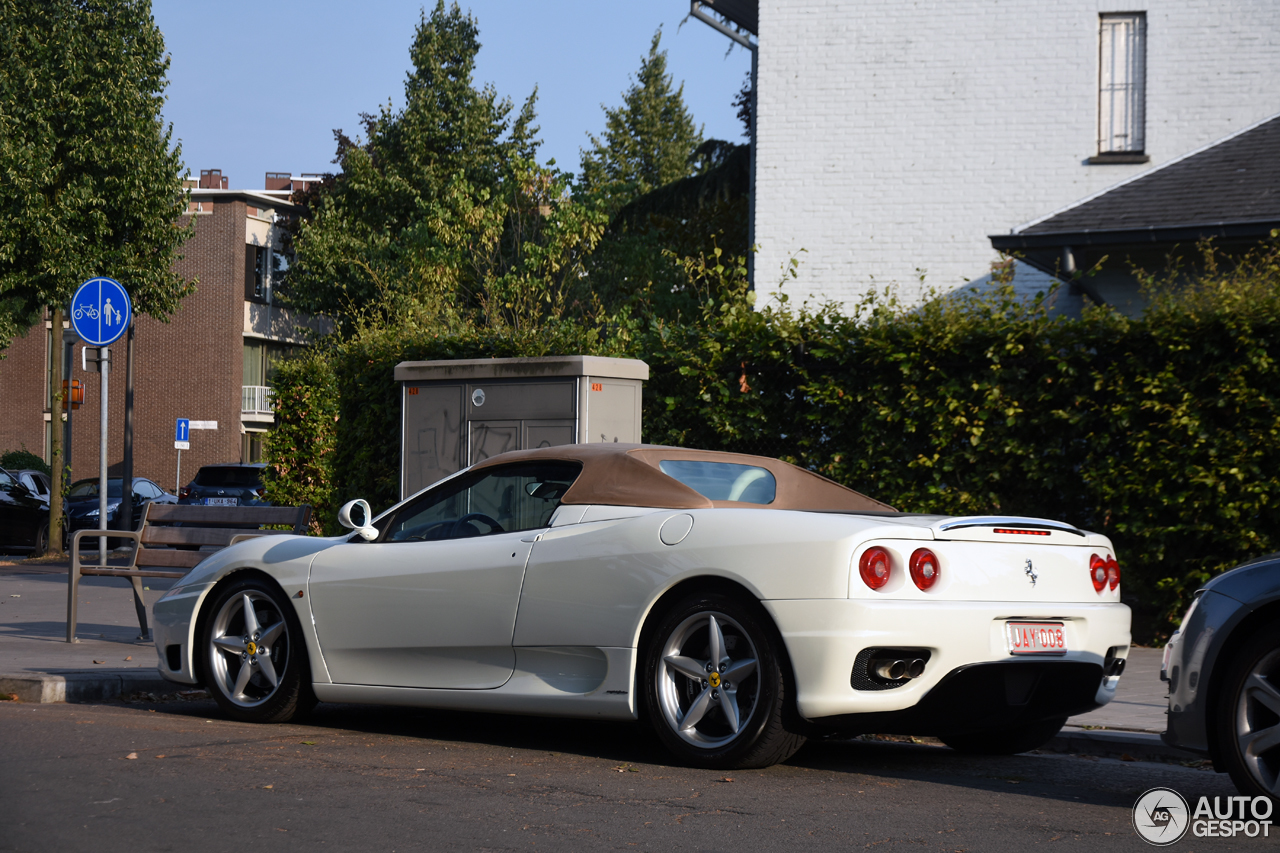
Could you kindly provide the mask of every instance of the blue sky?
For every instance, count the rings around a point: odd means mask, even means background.
[[[172,58],[164,114],[182,145],[184,162],[195,176],[203,168],[221,168],[234,188],[261,188],[266,171],[318,172],[334,170],[332,129],[341,128],[353,135],[360,129],[358,116],[390,101],[401,107],[409,46],[423,5],[393,0],[363,0],[357,3],[334,0],[200,3],[189,0],[153,0],[153,12]],[[477,60],[476,83],[489,83],[519,106],[537,84],[542,160],[576,172],[588,132],[599,134],[605,122],[601,105],[617,106],[659,26],[675,82],[684,81],[685,102],[708,136],[742,141],[742,127],[731,104],[750,66],[749,54],[738,46],[726,55],[730,41],[696,19],[680,24],[689,10],[688,0],[649,0],[635,4],[578,0],[473,0],[459,4],[478,19],[482,47]]]

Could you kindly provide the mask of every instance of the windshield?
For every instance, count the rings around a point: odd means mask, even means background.
[[[200,469],[195,479],[195,484],[200,486],[215,487],[257,487],[262,485],[262,468],[226,466],[228,467],[205,467]]]
[[[97,497],[99,493],[99,480],[86,480],[73,484],[68,494],[69,498],[75,499],[80,498]],[[110,498],[120,498],[122,493],[122,479],[109,479],[107,495]]]

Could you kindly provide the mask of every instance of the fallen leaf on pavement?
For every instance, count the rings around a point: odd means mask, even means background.
[[[162,759],[166,757],[164,754],[158,754],[154,756],[157,759]]]
[[[12,594],[8,597],[15,598],[20,598],[21,596],[17,594]]]
[[[129,753],[126,757],[127,760],[133,760],[137,759],[137,754],[135,753]]]
[[[311,741],[302,741],[301,744],[306,745],[315,745],[315,742]]]
[[[1128,762],[1134,762],[1138,760],[1131,755],[1127,753],[1123,753],[1120,758],[1121,761]]]
[[[273,785],[269,784],[264,786],[263,785],[263,789],[272,789],[273,787]]]
[[[720,781],[724,783],[731,783],[735,781],[732,777],[725,777],[720,780]]]
[[[96,664],[101,664],[105,663],[105,661],[99,660],[94,660],[93,663]]]
[[[127,661],[131,661],[132,659],[132,655],[128,656],[123,660]]]

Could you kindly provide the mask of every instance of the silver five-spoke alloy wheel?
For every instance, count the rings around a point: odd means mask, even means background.
[[[1238,696],[1235,712],[1235,732],[1240,756],[1245,768],[1261,788],[1275,797],[1280,795],[1280,649],[1275,649],[1260,659],[1248,672]]]
[[[266,702],[275,694],[288,663],[289,639],[285,617],[271,598],[259,591],[248,588],[227,599],[214,616],[209,638],[208,659],[210,663],[210,677],[217,689],[234,705],[244,709],[254,708]]]
[[[750,718],[759,700],[758,653],[747,631],[736,621],[724,613],[709,611],[694,614],[681,622],[670,633],[662,646],[655,676],[655,692],[662,715],[672,731],[691,746],[708,750],[720,748],[733,741]]]

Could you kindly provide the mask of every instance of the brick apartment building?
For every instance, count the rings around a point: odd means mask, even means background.
[[[196,226],[174,268],[185,278],[197,281],[196,291],[185,299],[167,323],[144,316],[135,317],[134,475],[150,478],[170,490],[178,485],[174,430],[176,418],[218,422],[216,430],[192,431],[189,450],[182,452],[181,483],[186,484],[202,464],[260,460],[262,437],[273,423],[268,393],[273,363],[305,340],[308,330],[322,330],[314,319],[296,316],[275,302],[274,293],[288,271],[287,257],[281,250],[281,220],[298,212],[288,199],[311,177],[269,172],[264,190],[231,190],[219,170],[203,170],[199,182],[191,182],[188,220]],[[52,329],[47,319],[11,343],[0,363],[0,452],[25,448],[48,459],[52,424],[47,387],[51,353]],[[100,375],[81,370],[83,344],[68,330],[64,335],[64,376],[85,382],[85,404],[72,414],[70,457],[72,479],[94,477],[98,472]],[[112,346],[108,455],[109,471],[118,477],[122,470],[125,387],[125,337]],[[88,270],[84,278],[112,271]]]

